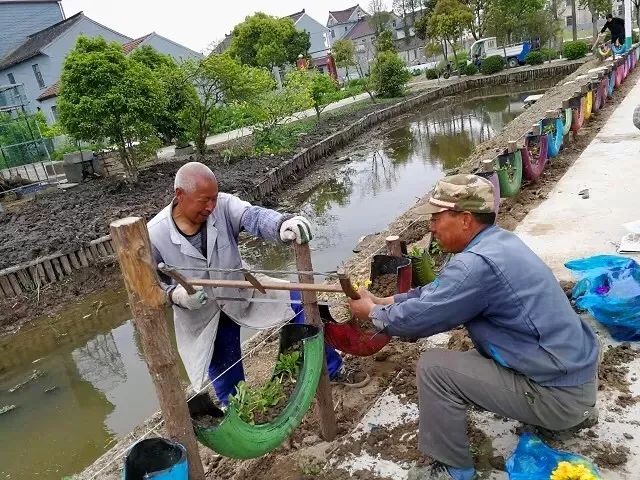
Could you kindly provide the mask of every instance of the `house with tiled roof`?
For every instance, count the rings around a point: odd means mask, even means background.
[[[21,37],[0,56],[0,84],[22,84],[27,102],[26,109],[31,112],[42,111],[50,122],[55,122],[57,118],[56,98],[58,94],[58,84],[66,55],[73,49],[79,36],[101,37],[108,41],[121,43],[127,53],[143,45],[151,45],[162,53],[170,54],[177,59],[198,56],[199,54],[155,33],[134,40],[87,17],[80,12],[66,19],[58,1],[10,0],[0,0],[0,26],[8,21],[6,15],[11,15],[16,19],[30,18],[30,22],[22,24]],[[44,13],[44,19],[37,20],[38,9],[34,10],[34,6],[38,6]],[[0,29],[0,38],[4,33]]]
[[[309,33],[310,41],[310,46],[309,53],[312,59],[318,59],[322,57],[326,57],[329,51],[331,45],[329,35],[329,29],[306,13],[305,8],[299,12],[287,16],[294,22],[295,28],[299,31],[303,31]]]
[[[331,43],[336,40],[342,39],[360,19],[367,17],[368,13],[358,5],[356,5],[347,9],[338,11],[330,11],[326,25],[330,32]]]

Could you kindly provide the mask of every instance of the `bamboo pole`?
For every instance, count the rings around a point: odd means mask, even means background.
[[[337,428],[332,396],[330,380],[329,379],[325,356],[323,363],[323,367],[316,395],[315,413],[319,421],[322,438],[326,441],[330,441],[334,440],[337,434]],[[322,329],[323,325],[320,315],[315,291],[306,290],[302,290],[303,309],[305,314],[306,322]],[[313,271],[310,250],[308,244],[302,245],[295,243],[294,246],[297,267],[298,271]],[[314,279],[313,275],[299,273],[299,281],[303,283],[314,284]]]
[[[185,446],[188,455],[189,469],[189,479],[194,480],[204,480],[205,476],[184,393],[179,380],[175,353],[172,347],[164,314],[165,296],[161,288],[154,268],[152,267],[150,242],[145,222],[139,217],[129,217],[112,222],[110,226],[111,235],[127,290],[136,329],[139,334],[146,362],[154,384],[169,437]]]

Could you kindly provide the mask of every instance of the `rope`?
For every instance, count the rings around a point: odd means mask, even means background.
[[[209,380],[203,387],[194,393],[191,397],[187,399],[187,403],[208,388],[212,383],[220,378],[233,368],[236,365],[253,354],[257,350],[265,344],[266,344],[268,340],[282,329],[286,325],[293,321],[296,317],[302,313],[302,310],[273,328],[272,332],[265,336],[265,338],[258,343],[224,371],[214,378]],[[136,440],[130,443],[113,457],[110,461],[91,477],[91,479],[97,478],[106,468],[110,466],[118,460],[134,445],[148,436],[162,426],[164,422],[164,419],[162,419]],[[250,341],[250,339],[245,342],[245,344]]]
[[[242,268],[230,268],[230,269],[211,267],[188,267],[165,264],[170,269],[181,271],[208,271],[222,273],[249,273],[270,274],[293,275],[297,275],[301,274],[308,275],[323,276],[331,278],[337,278],[337,271],[320,272],[310,271],[273,270],[252,269]]]

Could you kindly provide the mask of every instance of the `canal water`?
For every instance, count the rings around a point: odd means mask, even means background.
[[[125,291],[115,290],[94,295],[71,307],[53,319],[44,319],[12,336],[0,339],[0,408],[14,406],[12,410],[0,415],[0,479],[57,479],[80,471],[159,408],[127,305]],[[506,124],[522,112],[526,96],[543,91],[558,80],[545,83],[523,84],[470,93],[457,99],[456,103],[429,113],[417,113],[400,121],[394,129],[374,139],[365,150],[347,152],[350,158],[322,183],[296,200],[314,226],[313,261],[315,270],[333,270],[350,255],[361,236],[384,230],[393,219],[410,207],[433,186],[444,170],[460,164],[478,144],[500,132]],[[283,269],[292,267],[291,250],[247,238],[242,244],[245,259],[256,268]]]

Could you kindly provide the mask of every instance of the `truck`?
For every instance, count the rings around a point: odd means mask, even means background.
[[[469,63],[475,63],[491,56],[502,56],[507,64],[511,68],[516,67],[525,63],[525,59],[527,55],[531,50],[531,42],[527,41],[506,46],[498,46],[496,37],[490,37],[477,40],[472,45],[469,52],[468,59]]]

